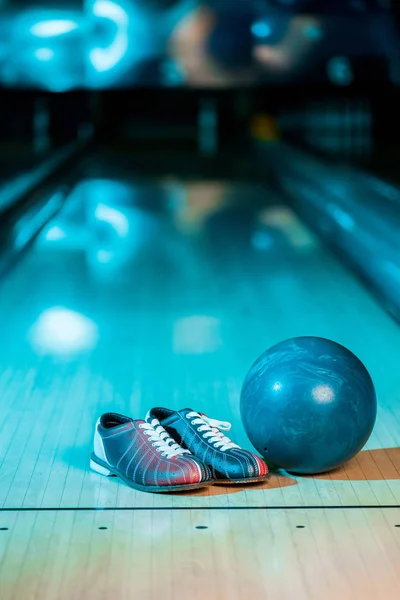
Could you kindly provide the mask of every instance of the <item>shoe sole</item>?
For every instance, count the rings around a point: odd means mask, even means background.
[[[239,485],[237,484],[245,485],[255,483],[262,483],[268,481],[270,478],[270,474],[266,475],[268,476],[263,477],[251,478],[234,480],[230,479],[217,479],[214,481],[214,485],[221,485],[219,486],[228,485]]]
[[[101,475],[108,477],[118,477],[128,486],[138,491],[157,493],[163,493],[183,491],[188,491],[210,486],[214,484],[214,480],[211,480],[200,483],[175,486],[144,486],[131,481],[118,471],[100,459],[92,453],[90,461],[90,466],[92,470]]]

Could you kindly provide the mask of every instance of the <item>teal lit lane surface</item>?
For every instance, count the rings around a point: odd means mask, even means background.
[[[195,182],[86,179],[77,185],[63,211],[48,226],[1,286],[0,410],[0,508],[125,507],[353,506],[400,505],[400,413],[399,328],[362,286],[322,245],[269,189],[254,185],[209,181]],[[262,488],[214,488],[189,495],[154,495],[136,492],[114,479],[103,479],[88,470],[94,422],[102,412],[112,410],[141,418],[151,406],[189,407],[233,423],[232,438],[248,446],[239,418],[239,392],[248,367],[263,350],[285,338],[303,335],[325,336],[344,344],[361,358],[374,377],[379,397],[379,413],[376,427],[366,449],[355,461],[329,476],[303,479],[276,475]]]

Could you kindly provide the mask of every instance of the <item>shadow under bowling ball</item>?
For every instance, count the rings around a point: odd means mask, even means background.
[[[272,471],[268,480],[259,484],[237,485],[216,485],[189,492],[177,492],[173,495],[182,496],[205,497],[218,496],[237,493],[244,491],[250,491],[269,490],[297,485],[303,479],[308,479],[338,481],[365,481],[400,480],[400,447],[390,448],[361,451],[357,456],[338,469],[320,475],[298,475],[294,476],[289,474],[284,475],[277,471]]]
[[[183,495],[187,496],[188,495],[195,497],[205,497],[218,496],[237,493],[244,491],[253,491],[268,490],[287,487],[297,485],[298,482],[293,478],[273,472],[267,481],[265,481],[259,484],[255,483],[244,485],[239,484],[219,485],[215,485],[199,489],[189,493],[185,492],[177,492],[173,494],[179,496]]]
[[[341,467],[333,471],[318,475],[308,476],[314,479],[345,481],[361,481],[400,480],[400,448],[388,448],[362,451],[354,458]]]

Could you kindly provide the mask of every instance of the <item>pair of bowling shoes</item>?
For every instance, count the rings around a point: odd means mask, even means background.
[[[149,492],[166,492],[190,490],[215,484],[245,484],[265,481],[268,476],[268,468],[262,459],[252,452],[242,449],[228,438],[225,434],[232,426],[228,423],[209,418],[205,415],[189,409],[175,411],[164,408],[153,408],[146,416],[145,420],[137,420],[114,413],[107,413],[101,416],[96,424],[94,438],[94,448],[90,463],[93,470],[105,476],[117,476],[134,489]]]

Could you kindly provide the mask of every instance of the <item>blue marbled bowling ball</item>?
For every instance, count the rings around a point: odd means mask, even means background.
[[[376,394],[371,377],[362,362],[349,350],[333,341],[314,337],[301,337],[282,342],[268,350],[256,361],[247,374],[241,392],[241,415],[244,427],[251,442],[269,464],[298,474],[313,474],[325,472],[338,467],[356,455],[366,443],[371,434],[376,420],[377,406]]]

